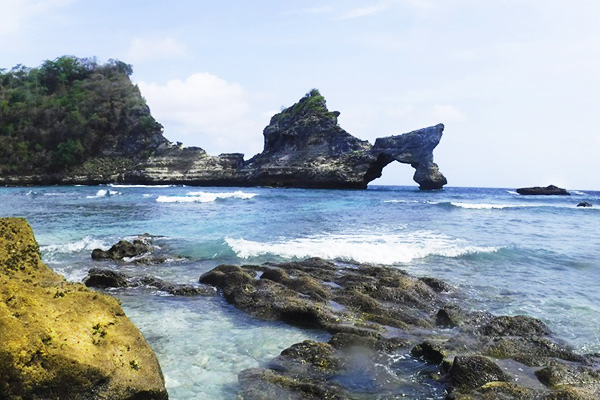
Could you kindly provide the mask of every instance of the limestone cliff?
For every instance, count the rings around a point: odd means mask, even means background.
[[[192,185],[301,187],[308,188],[366,188],[368,183],[381,176],[383,167],[394,161],[411,164],[416,170],[414,180],[419,183],[421,189],[439,189],[448,182],[433,161],[433,150],[439,142],[444,128],[442,124],[400,135],[377,139],[374,145],[354,137],[339,126],[337,119],[340,113],[328,111],[324,97],[314,88],[297,103],[273,116],[269,124],[264,130],[264,151],[246,162],[240,153],[211,156],[199,148],[182,149],[174,147],[156,152],[147,162],[120,176],[120,180],[132,183],[183,183]]]
[[[0,279],[2,283],[0,294],[0,398],[5,399],[168,399],[163,376],[154,354],[139,331],[125,315],[117,299],[91,290],[80,284],[68,283],[41,262],[38,247],[30,227],[24,219],[3,217],[0,221]]]
[[[423,190],[442,188],[447,182],[433,161],[433,151],[441,139],[444,128],[442,124],[404,134],[376,139],[374,145],[354,137],[338,125],[339,111],[328,111],[324,97],[314,88],[297,103],[273,116],[264,131],[264,151],[246,161],[243,154],[234,153],[211,156],[202,149],[195,147],[186,148],[168,143],[160,131],[155,129],[150,136],[141,137],[138,142],[132,143],[130,134],[114,149],[100,154],[65,172],[30,173],[0,174],[0,184],[20,185],[128,183],[137,184],[183,184],[201,186],[262,186],[316,188],[349,188],[364,189],[373,180],[381,176],[383,167],[394,161],[410,164],[415,170],[414,179]],[[133,153],[136,157],[123,155]]]

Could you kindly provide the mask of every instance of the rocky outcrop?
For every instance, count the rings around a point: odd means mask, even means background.
[[[297,103],[273,116],[263,132],[264,146],[263,152],[244,162],[242,153],[224,154],[214,157],[197,148],[183,149],[173,148],[157,153],[138,169],[122,176],[124,181],[142,183],[183,183],[193,185],[298,187],[313,188],[366,188],[368,183],[381,176],[383,167],[394,161],[409,164],[415,168],[414,180],[419,183],[421,189],[439,189],[448,182],[433,161],[433,150],[439,142],[444,128],[442,124],[401,135],[377,139],[374,145],[353,136],[340,127],[337,120],[340,112],[328,110],[323,96],[316,90],[312,90]]]
[[[161,370],[154,354],[138,330],[125,315],[117,299],[91,290],[80,284],[68,283],[41,262],[38,247],[31,229],[24,219],[0,218],[0,277],[2,284],[0,295],[0,383],[0,399],[168,399]]]
[[[199,281],[220,288],[226,300],[257,318],[283,321],[290,324],[328,331],[333,335],[328,343],[305,341],[287,348],[266,367],[250,369],[240,372],[241,397],[245,399],[299,398],[314,399],[393,398],[405,396],[411,398],[440,398],[447,394],[447,399],[588,399],[600,397],[600,377],[594,367],[600,360],[596,355],[580,355],[553,338],[544,322],[528,316],[500,316],[464,310],[454,303],[454,288],[434,278],[417,279],[400,270],[366,265],[337,264],[317,258],[296,262],[244,266],[222,265],[202,275]],[[408,385],[405,371],[412,369],[413,386]]]
[[[338,125],[339,111],[328,111],[324,97],[314,88],[297,103],[273,116],[263,132],[264,140],[264,150],[247,161],[241,153],[222,154],[218,156],[210,156],[203,149],[165,143],[163,135],[146,141],[152,145],[146,153],[152,154],[143,160],[115,161],[105,156],[101,162],[90,161],[83,166],[65,174],[0,177],[0,183],[14,185],[23,184],[94,184],[114,182],[136,184],[181,184],[201,186],[256,186],[322,188],[348,188],[365,189],[368,183],[381,176],[384,167],[394,161],[409,164],[415,169],[414,179],[423,190],[442,188],[447,182],[433,159],[433,151],[440,141],[444,128],[442,124],[399,135],[391,136],[377,139],[374,145],[354,137]],[[129,140],[126,148],[133,147]]]
[[[571,195],[566,189],[557,187],[558,186],[550,185],[546,187],[532,187],[522,188],[516,189],[517,193],[523,195]]]
[[[135,257],[151,252],[151,246],[144,240],[139,238],[131,242],[125,240],[121,240],[106,251],[99,248],[93,250],[91,255],[92,259],[104,259],[121,260],[127,257]]]

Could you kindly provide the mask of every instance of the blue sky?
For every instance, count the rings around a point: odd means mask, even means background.
[[[393,0],[371,1],[348,0],[296,1],[180,1],[0,0],[0,69],[22,64],[32,67],[60,56],[96,57],[102,63],[113,57],[134,65],[133,77],[169,139],[205,148],[209,153],[242,152],[248,157],[262,150],[262,130],[273,114],[295,102],[312,88],[318,88],[327,100],[330,109],[340,111],[339,125],[355,136],[372,141],[377,137],[402,133],[443,122],[447,128],[434,157],[451,186],[515,187],[554,184],[573,189],[600,189],[600,3],[596,0],[561,1],[507,0]],[[414,185],[409,165],[387,166],[379,183]]]

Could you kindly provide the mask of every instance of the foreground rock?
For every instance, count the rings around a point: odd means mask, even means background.
[[[296,344],[285,350],[265,368],[254,368],[240,373],[241,397],[247,399],[297,398],[312,399],[396,398],[402,396],[413,398],[482,399],[585,399],[600,398],[600,378],[593,366],[599,362],[598,358],[576,354],[567,346],[553,339],[547,327],[542,321],[526,316],[494,316],[487,313],[465,311],[453,302],[453,288],[434,278],[416,279],[399,270],[365,265],[340,265],[315,258],[299,262],[253,266],[221,265],[201,276],[200,282],[213,285],[221,289],[226,299],[237,307],[261,319],[283,321],[294,325],[325,330],[333,335],[328,343],[309,341]]]
[[[423,190],[443,188],[447,181],[433,160],[433,151],[440,141],[444,128],[442,124],[399,135],[378,138],[373,145],[351,135],[338,125],[339,112],[327,110],[325,98],[314,88],[297,103],[273,116],[263,132],[264,150],[247,161],[241,153],[231,153],[212,156],[201,148],[170,144],[159,131],[136,146],[128,141],[128,150],[148,144],[144,151],[126,152],[113,151],[100,159],[86,161],[83,166],[59,173],[30,175],[24,173],[0,177],[0,184],[17,185],[128,183],[133,184],[181,184],[201,186],[262,186],[316,188],[350,188],[365,189],[368,183],[381,176],[384,167],[394,161],[411,165],[415,170],[414,179]],[[122,160],[122,154],[130,155],[129,159]],[[112,159],[112,154],[119,155],[119,159]]]
[[[154,354],[138,330],[125,315],[117,299],[90,290],[83,285],[68,283],[41,262],[38,247],[30,227],[24,219],[6,218],[0,220],[0,277],[2,284],[0,295],[0,387],[0,399],[168,399],[163,376]]]
[[[534,187],[522,188],[516,189],[517,193],[524,195],[571,195],[567,190],[563,188],[559,188],[553,185],[550,185],[546,187]]]

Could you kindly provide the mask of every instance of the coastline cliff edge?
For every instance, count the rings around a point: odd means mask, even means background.
[[[447,182],[433,159],[433,151],[440,141],[444,128],[442,124],[399,135],[377,138],[374,144],[354,137],[338,125],[339,112],[328,110],[323,96],[314,88],[298,102],[273,116],[263,132],[264,150],[246,161],[241,153],[231,153],[212,156],[199,147],[184,147],[181,143],[173,144],[164,137],[162,124],[155,121],[138,88],[130,80],[132,66],[112,59],[107,65],[98,65],[94,60],[64,56],[33,69],[22,67],[0,74],[0,99],[5,105],[0,111],[0,185],[16,186],[126,183],[131,184],[182,184],[198,186],[256,186],[318,188],[344,188],[365,189],[368,183],[381,176],[383,167],[394,161],[409,164],[415,169],[414,179],[422,190],[441,189]]]

